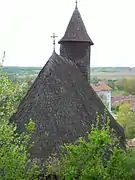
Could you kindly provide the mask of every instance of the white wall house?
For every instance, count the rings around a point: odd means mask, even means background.
[[[111,112],[111,100],[112,92],[112,88],[108,86],[105,82],[99,82],[93,85],[92,86],[92,87],[104,103],[107,107],[110,112]]]

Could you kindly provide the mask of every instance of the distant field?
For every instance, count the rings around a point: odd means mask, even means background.
[[[37,75],[41,69],[41,67],[2,67],[2,71],[5,72],[6,72],[10,75],[21,76],[26,76]]]
[[[110,72],[92,72],[91,75],[91,77],[97,77],[101,79],[113,79],[128,78],[135,78],[135,72],[112,72],[114,73]]]
[[[116,79],[125,78],[123,77],[128,78],[135,78],[135,68],[125,67],[92,67],[91,70],[91,76],[92,78],[95,77],[102,79]],[[6,72],[10,75],[13,76],[23,77],[28,76],[37,76],[40,71],[42,67],[11,67],[5,66],[7,67],[2,67],[1,71]]]

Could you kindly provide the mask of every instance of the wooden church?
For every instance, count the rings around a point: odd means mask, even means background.
[[[95,123],[97,111],[100,118],[100,123],[104,123],[109,116],[110,120],[110,126],[115,129],[117,135],[121,140],[121,144],[124,145],[125,136],[122,128],[111,115],[106,108],[100,99],[90,85],[90,63],[91,47],[93,43],[87,32],[79,11],[77,6],[76,6],[63,38],[59,41],[60,47],[60,56],[54,51],[50,58],[40,72],[38,76],[22,101],[19,106],[17,111],[11,119],[17,124],[18,130],[20,132],[25,130],[24,126],[31,118],[36,124],[36,131],[33,136],[34,145],[31,151],[31,157],[36,158],[41,160],[45,160],[51,153],[57,151],[60,145],[64,143],[73,142],[80,136],[85,136],[88,130],[92,123]],[[104,111],[106,109],[107,113],[104,116]]]

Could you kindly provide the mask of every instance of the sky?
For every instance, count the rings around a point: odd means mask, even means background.
[[[75,0],[0,0],[0,60],[2,59],[3,53],[6,50],[6,54],[4,64],[6,66],[36,66],[40,67],[44,66],[46,62],[52,54],[53,49],[52,40],[50,36],[55,32],[58,37],[56,40],[56,51],[59,55],[59,47],[58,42],[64,34],[67,26],[75,7]],[[94,46],[92,46],[91,55],[91,66],[96,67],[107,67],[107,66],[111,67],[122,66],[135,67],[135,9],[134,11],[135,4],[135,0],[78,0],[78,7],[90,37],[94,43]]]

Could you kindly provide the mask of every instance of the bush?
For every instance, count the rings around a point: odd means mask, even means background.
[[[117,113],[119,112],[119,106],[112,106],[112,112],[116,114]]]
[[[15,113],[20,102],[26,92],[26,84],[19,84],[18,82],[14,82],[10,79],[8,77],[6,74],[1,74],[0,79],[0,180],[31,180],[33,177],[35,180],[38,169],[38,168],[36,164],[30,161],[30,156],[29,149],[31,148],[30,139],[32,134],[34,130],[35,125],[31,120],[27,126],[26,124],[26,132],[19,135],[16,131],[16,125],[13,123],[9,123],[9,119],[13,113]]]
[[[33,175],[36,176],[36,172],[38,169],[37,165],[31,162],[30,159],[29,149],[31,146],[29,143],[30,139],[34,129],[34,124],[31,120],[28,125],[27,127],[26,125],[27,132],[21,134],[17,134],[16,131],[16,126],[12,124],[13,125],[9,125],[7,121],[1,120],[0,123],[0,179],[3,180],[28,180],[32,179]]]
[[[135,137],[135,112],[133,112],[133,111],[130,104],[123,104],[119,106],[119,110],[117,114],[117,120],[123,128],[127,139],[130,139]]]
[[[62,152],[56,155],[52,156],[49,160],[47,164],[48,170],[47,175],[56,173],[59,179],[73,180],[77,179],[82,180],[118,180],[127,180],[131,179],[132,169],[134,163],[130,154],[128,150],[126,151],[123,149],[119,147],[119,140],[115,135],[114,131],[110,132],[109,127],[109,125],[107,128],[103,127],[99,130],[98,125],[96,127],[92,126],[90,133],[88,133],[87,140],[83,139],[82,137],[77,140],[78,144],[65,144],[62,148]]]
[[[25,83],[19,84],[18,82],[14,82],[10,79],[9,79],[7,74],[0,74],[0,120],[2,118],[9,120],[13,113],[15,113],[20,102],[24,96],[27,90],[27,84]]]

